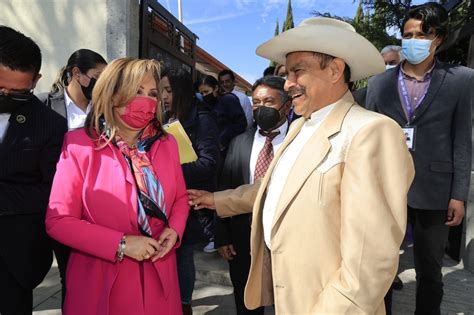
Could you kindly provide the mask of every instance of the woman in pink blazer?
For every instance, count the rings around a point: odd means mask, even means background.
[[[94,106],[87,119],[85,128],[68,133],[65,138],[52,189],[46,220],[47,232],[51,237],[73,249],[68,263],[66,279],[67,287],[64,311],[65,315],[166,314],[181,314],[181,306],[175,252],[183,233],[189,209],[176,141],[163,131],[160,123],[159,96],[159,63],[155,61],[124,58],[113,61],[104,71],[95,86],[92,99]]]

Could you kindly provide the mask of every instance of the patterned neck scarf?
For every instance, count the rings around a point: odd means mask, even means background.
[[[138,191],[138,215],[137,222],[141,233],[146,236],[152,237],[152,233],[150,228],[148,216],[157,218],[161,220],[168,226],[168,221],[163,189],[155,172],[152,164],[147,153],[150,149],[153,143],[160,137],[159,123],[155,120],[146,126],[139,135],[136,145],[131,147],[118,135],[115,136],[114,143],[119,149],[126,160],[130,170],[134,176]]]

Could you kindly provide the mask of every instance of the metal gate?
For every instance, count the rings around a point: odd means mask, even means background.
[[[196,41],[197,36],[186,27],[155,0],[142,0],[140,7],[140,47],[139,56],[142,58],[152,58],[161,61],[166,68],[183,69],[191,73],[192,77],[196,79],[195,62]]]

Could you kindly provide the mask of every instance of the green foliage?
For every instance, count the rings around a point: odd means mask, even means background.
[[[275,28],[274,35],[275,37],[279,35],[279,22],[277,17]],[[270,61],[269,67],[270,66],[276,67],[277,63],[273,61]]]
[[[286,31],[290,29],[294,28],[294,24],[292,11],[291,0],[288,0],[287,13],[285,21],[282,28],[282,32]]]
[[[329,13],[321,13],[317,11],[311,12],[314,14],[312,15],[335,18],[350,23],[356,30],[360,34],[369,40],[379,50],[388,45],[399,45],[400,41],[394,36],[387,33],[387,27],[393,27],[393,21],[386,18],[391,15],[387,13],[387,4],[390,1],[374,1],[374,6],[364,6],[364,0],[360,1],[354,18],[342,17],[336,16]],[[380,2],[384,4],[377,4]]]

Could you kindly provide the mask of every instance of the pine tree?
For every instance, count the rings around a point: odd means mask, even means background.
[[[275,37],[279,35],[279,22],[277,17],[276,24],[274,34]],[[277,63],[273,61],[270,61],[270,66],[276,67]]]
[[[363,23],[364,19],[364,12],[363,10],[361,1],[359,0],[359,4],[357,8],[356,14],[354,18],[354,22],[355,24],[359,24]]]
[[[293,16],[292,11],[291,0],[288,0],[287,13],[285,21],[283,25],[282,32],[286,31],[290,29],[294,28]]]

